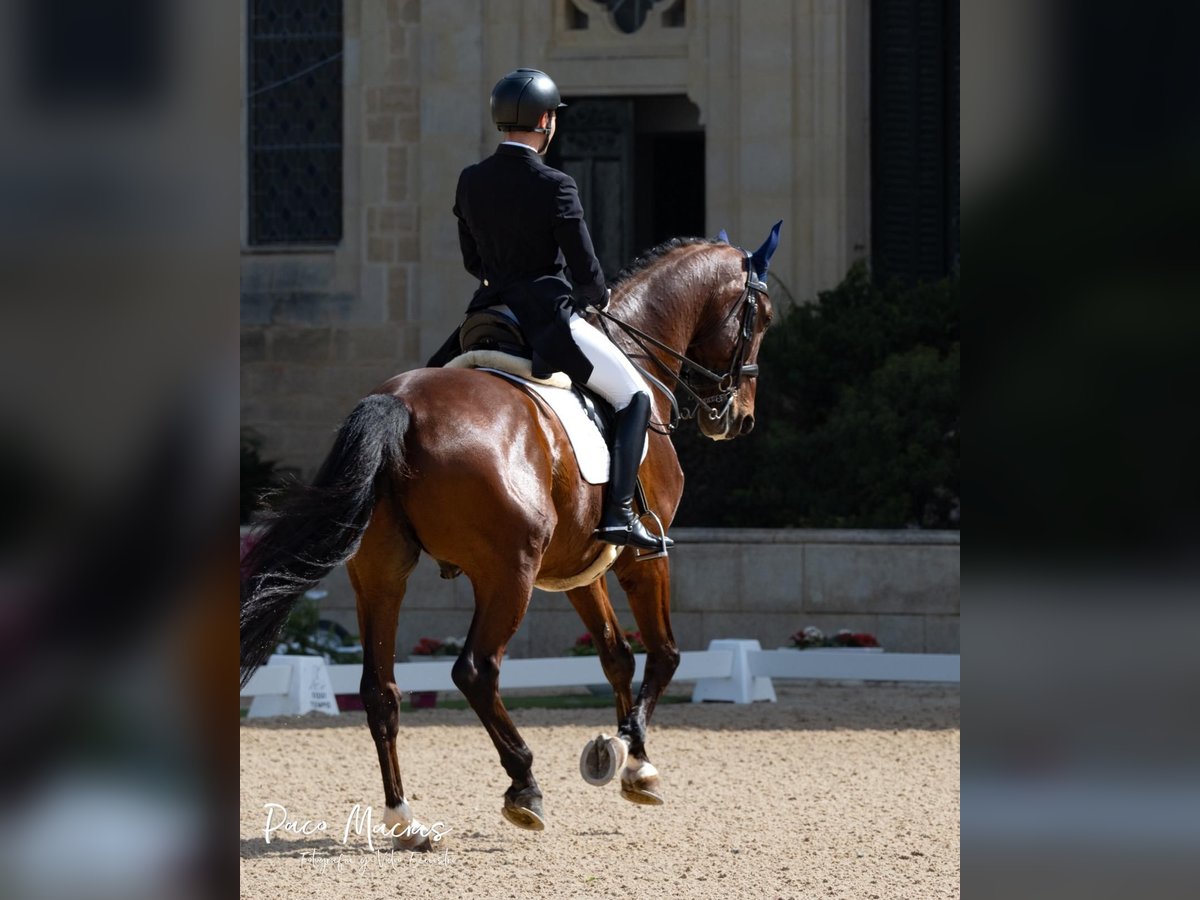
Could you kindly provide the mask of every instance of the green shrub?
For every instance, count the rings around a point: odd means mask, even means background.
[[[762,346],[754,433],[730,443],[712,443],[696,434],[694,427],[682,428],[675,441],[688,483],[676,524],[775,527],[959,527],[959,287],[957,278],[911,288],[874,285],[864,264],[856,264],[836,289],[821,293],[816,303],[793,307],[773,326]]]
[[[244,525],[250,522],[255,511],[260,507],[262,494],[277,484],[281,473],[277,472],[277,461],[263,459],[260,453],[262,440],[252,429],[242,428],[240,438],[240,523]]]

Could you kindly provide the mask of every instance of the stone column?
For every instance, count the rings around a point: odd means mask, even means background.
[[[488,99],[491,83],[484,71],[483,36],[485,12],[483,0],[462,0],[452,3],[425,0],[421,5],[421,35],[419,59],[421,92],[418,158],[421,209],[419,290],[412,320],[420,327],[418,365],[430,356],[459,321],[476,284],[463,268],[452,209],[457,178],[462,168],[479,160],[482,123],[488,115]]]
[[[420,0],[387,0],[387,2],[362,2],[362,96],[365,107],[362,196],[365,236],[362,259],[364,293],[376,291],[380,294],[381,324],[395,334],[395,373],[414,366],[418,355],[419,330],[412,291],[420,261],[419,241],[420,207],[418,190],[419,114],[419,55],[421,15]]]
[[[696,27],[702,32],[693,39],[690,72],[689,97],[701,107],[701,120],[706,129],[706,213],[710,232],[724,227],[735,242],[754,249],[777,218],[785,219],[782,242],[772,269],[798,301],[814,298],[818,291],[836,285],[854,260],[867,253],[869,197],[868,95],[869,75],[867,0],[733,0],[696,4]]]

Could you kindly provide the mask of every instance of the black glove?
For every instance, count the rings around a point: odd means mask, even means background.
[[[589,312],[597,310],[602,310],[607,306],[611,294],[610,290],[606,289],[605,294],[595,301],[589,301],[578,294],[573,295],[571,299],[571,307],[574,312],[582,316],[586,316]]]

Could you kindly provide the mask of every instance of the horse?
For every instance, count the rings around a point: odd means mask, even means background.
[[[667,558],[639,559],[632,550],[598,542],[592,533],[601,514],[602,486],[584,483],[562,425],[528,392],[505,378],[468,368],[420,368],[393,377],[359,403],[338,430],[333,447],[310,485],[296,485],[275,501],[257,542],[244,560],[240,620],[242,685],[270,655],[293,603],[336,565],[345,562],[353,588],[364,655],[361,696],[380,762],[386,806],[384,821],[396,849],[431,850],[428,831],[415,819],[405,798],[396,746],[401,698],[394,674],[396,629],[408,579],[422,552],[434,557],[447,577],[464,573],[474,587],[475,613],[451,676],[489,733],[511,782],[503,797],[502,815],[517,827],[540,831],[545,825],[541,791],[532,771],[533,755],[509,716],[498,691],[501,661],[527,610],[534,586],[564,591],[594,639],[604,674],[614,689],[618,734],[600,736],[585,746],[580,768],[588,782],[606,784],[620,769],[622,797],[639,804],[663,804],[661,780],[646,751],[647,725],[680,660],[669,616],[670,569]],[[706,394],[687,388],[698,404],[692,412],[702,434],[714,440],[729,440],[752,430],[759,346],[773,315],[764,277],[780,231],[778,225],[754,255],[719,239],[677,238],[657,246],[616,278],[603,323],[624,323],[612,336],[636,364],[685,386],[699,378],[714,382]],[[685,480],[665,425],[676,402],[669,392],[655,398],[647,453],[638,473],[647,503],[669,527],[680,502]],[[603,573],[611,565],[626,594],[647,651],[642,687],[635,699],[630,688],[636,662],[610,602]]]

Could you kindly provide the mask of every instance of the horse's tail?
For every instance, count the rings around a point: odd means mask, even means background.
[[[296,484],[277,495],[257,540],[242,563],[240,623],[240,663],[242,687],[272,653],[287,617],[299,597],[355,552],[376,504],[376,482],[387,474],[403,472],[403,441],[410,422],[409,410],[399,398],[388,394],[376,394],[363,399],[340,427],[334,445],[311,485]]]

